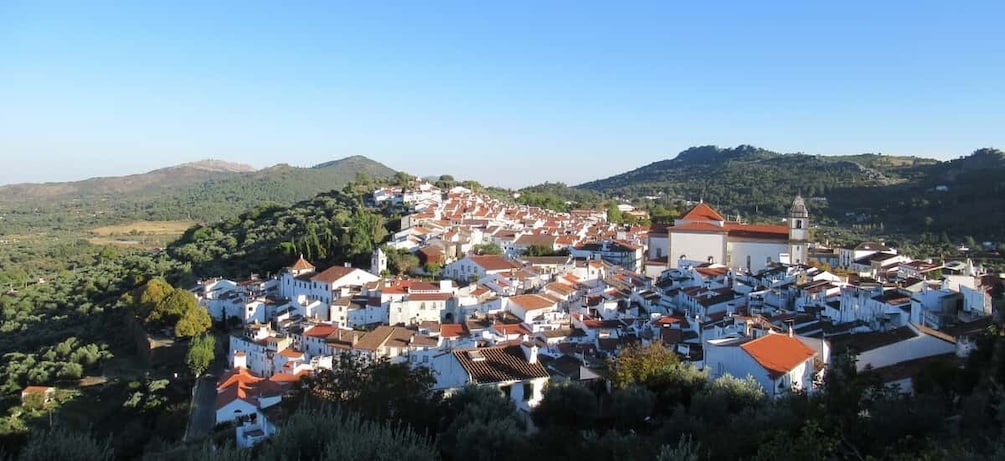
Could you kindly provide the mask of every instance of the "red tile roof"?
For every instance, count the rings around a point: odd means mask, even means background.
[[[477,384],[525,380],[539,378],[547,378],[549,374],[540,362],[532,363],[528,362],[520,345],[515,346],[480,348],[471,350],[455,351],[454,355],[471,377],[471,382]]]
[[[348,275],[356,269],[351,267],[339,266],[333,266],[318,274],[312,276],[309,280],[331,284]]]
[[[520,267],[519,264],[500,255],[472,255],[468,257],[472,262],[487,271],[498,271],[515,269]]]
[[[302,254],[299,258],[290,268],[295,271],[302,271],[304,270],[313,271],[316,267],[303,258]]]
[[[696,205],[683,216],[679,219],[686,221],[725,221],[725,218],[707,204],[703,202]]]
[[[465,336],[469,336],[470,334],[465,324],[442,324],[440,328],[440,336],[444,338],[453,338]]]
[[[815,351],[797,339],[784,334],[769,334],[760,338],[744,343],[740,347],[745,351],[774,377],[779,376],[788,372],[800,364],[816,355]]]
[[[305,331],[303,335],[318,338],[326,338],[337,330],[335,326],[324,324],[318,324]]]
[[[279,351],[279,355],[286,357],[293,358],[299,358],[304,356],[303,352],[297,350],[292,348],[288,348],[281,351]]]
[[[522,307],[526,311],[543,309],[555,306],[555,302],[538,295],[531,294],[529,295],[520,295],[509,297],[510,302],[514,303]]]
[[[714,232],[723,233],[728,231],[723,227],[717,226],[717,225],[705,222],[692,222],[673,226],[668,229],[668,232],[678,232],[682,231],[695,232]]]
[[[728,223],[725,226],[729,236],[734,237],[760,238],[763,239],[788,239],[789,233],[788,226],[782,225],[750,224]]]

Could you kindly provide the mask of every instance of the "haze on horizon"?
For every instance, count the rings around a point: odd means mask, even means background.
[[[750,144],[782,152],[845,154],[873,152],[951,159],[981,148],[1005,145],[1005,96],[999,78],[1005,68],[1005,38],[998,31],[1005,4],[993,1],[953,2],[719,2],[714,5],[659,2],[510,2],[491,4],[455,1],[360,4],[221,2],[39,2],[14,0],[0,3],[0,184],[73,180],[138,173],[208,157],[262,168],[279,163],[305,166],[361,154],[394,168],[423,176],[445,174],[511,188],[555,180],[575,185],[668,158],[691,146]]]

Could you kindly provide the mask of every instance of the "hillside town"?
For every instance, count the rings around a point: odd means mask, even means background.
[[[812,240],[812,218],[802,197],[794,197],[786,219],[776,224],[754,224],[728,219],[702,201],[667,225],[627,225],[608,222],[604,210],[575,210],[565,213],[500,201],[461,187],[445,190],[422,182],[411,187],[384,187],[372,192],[371,205],[390,204],[410,211],[384,248],[414,253],[424,268],[409,276],[390,277],[385,249],[374,251],[370,267],[317,267],[302,256],[272,277],[251,276],[244,280],[211,279],[201,281],[192,291],[214,319],[240,326],[241,333],[230,336],[227,359],[229,368],[217,384],[216,423],[235,422],[238,446],[250,447],[277,431],[273,408],[306,376],[337,365],[341,354],[431,368],[437,380],[434,389],[450,393],[469,385],[498,387],[525,414],[537,406],[549,381],[604,382],[607,361],[631,344],[663,346],[714,378],[722,376],[753,377],[772,398],[795,392],[814,393],[836,355],[854,352],[858,369],[871,369],[901,392],[912,393],[912,376],[930,360],[963,359],[975,348],[974,336],[991,324],[1003,280],[968,261],[917,260],[881,242],[864,242],[849,248],[828,248]],[[477,254],[486,244],[498,248],[498,254]],[[547,256],[529,256],[530,248],[547,250]]]

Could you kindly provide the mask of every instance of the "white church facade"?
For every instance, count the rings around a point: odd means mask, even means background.
[[[797,196],[793,202],[786,225],[750,224],[728,221],[719,213],[706,203],[699,203],[681,217],[675,220],[674,226],[668,227],[666,240],[660,239],[659,243],[667,247],[655,250],[669,257],[669,267],[694,266],[707,263],[721,264],[738,271],[756,272],[776,263],[805,264],[807,260],[809,233],[809,216],[803,199]]]

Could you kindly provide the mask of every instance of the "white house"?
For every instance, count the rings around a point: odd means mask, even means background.
[[[741,378],[750,375],[761,384],[769,396],[778,397],[795,390],[811,392],[815,370],[814,359],[819,354],[798,339],[785,334],[770,333],[757,339],[739,338],[730,338],[710,340],[705,343],[705,367],[713,379],[728,374]]]
[[[530,324],[537,318],[543,315],[553,312],[557,309],[557,302],[553,299],[543,296],[534,294],[519,295],[506,298],[506,308],[513,314],[526,323]]]
[[[539,404],[543,397],[543,392],[550,376],[538,359],[538,346],[526,343],[502,347],[489,347],[445,352],[435,357],[431,368],[436,372],[437,382],[433,389],[456,391],[467,385],[493,386],[498,388],[515,403],[518,409],[528,412]]]
[[[451,263],[442,268],[440,273],[442,277],[460,281],[468,281],[483,278],[489,275],[500,274],[521,268],[519,263],[499,255],[468,255],[457,261]]]

